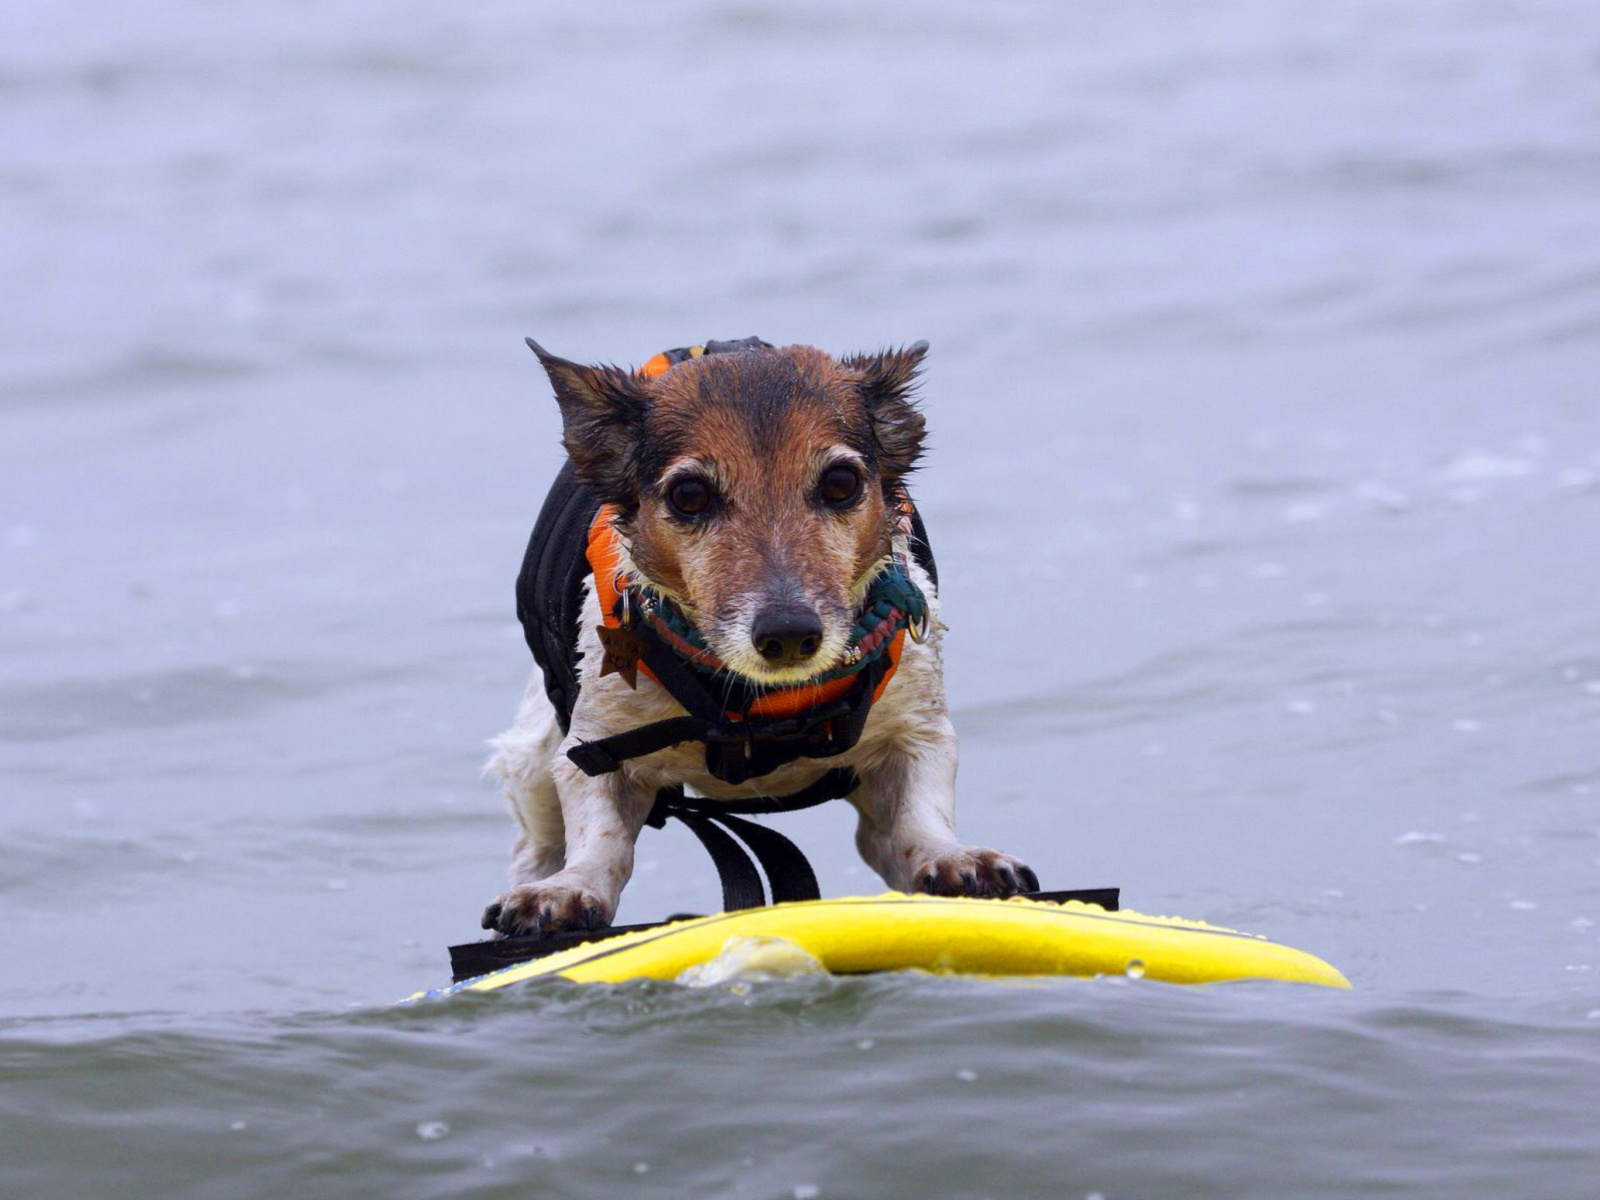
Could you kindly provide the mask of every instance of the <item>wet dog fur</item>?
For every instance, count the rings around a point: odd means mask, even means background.
[[[531,341],[562,410],[564,444],[581,480],[618,509],[627,573],[676,599],[725,666],[758,685],[787,686],[831,668],[846,650],[857,607],[893,551],[908,551],[892,495],[923,453],[924,420],[911,395],[926,346],[838,360],[810,346],[744,350],[686,360],[655,380],[616,368],[577,365],[551,355]],[[856,842],[862,858],[892,889],[999,897],[1038,888],[1032,871],[1012,856],[957,841],[953,818],[957,747],[943,688],[938,596],[927,574],[912,559],[911,572],[929,602],[929,635],[923,644],[907,639],[897,672],[874,707],[858,745],[835,759],[797,761],[741,786],[720,782],[705,770],[703,747],[693,742],[626,762],[618,772],[589,778],[565,757],[569,747],[682,713],[666,691],[643,675],[634,691],[616,674],[600,677],[599,602],[589,590],[579,631],[579,698],[564,736],[535,669],[512,728],[494,740],[489,770],[502,784],[519,827],[508,890],[484,911],[483,926],[511,936],[608,925],[633,868],[634,844],[659,788],[680,784],[711,800],[791,794],[834,767],[852,767],[862,782],[849,799],[859,814]]]

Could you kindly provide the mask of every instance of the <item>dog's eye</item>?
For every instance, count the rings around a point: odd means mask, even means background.
[[[703,515],[710,507],[714,498],[714,493],[709,483],[703,479],[696,477],[686,477],[678,480],[672,484],[668,491],[668,500],[674,510],[681,515],[690,517]]]
[[[854,466],[841,463],[830,467],[823,472],[819,481],[819,495],[825,503],[834,506],[845,506],[855,500],[861,489],[861,476]]]

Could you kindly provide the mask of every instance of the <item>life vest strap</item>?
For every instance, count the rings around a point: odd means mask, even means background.
[[[844,767],[829,770],[807,787],[788,796],[725,801],[686,797],[682,786],[660,789],[645,824],[662,829],[668,819],[679,819],[695,834],[712,858],[720,877],[725,911],[764,906],[767,900],[753,857],[766,877],[773,903],[819,899],[820,891],[816,876],[803,852],[787,837],[744,816],[797,811],[850,795],[860,783],[854,771]]]
[[[600,739],[580,742],[568,750],[567,757],[588,776],[594,777],[617,771],[625,760],[645,756],[684,742],[705,740],[712,729],[712,724],[691,714],[655,722]]]
[[[800,758],[829,758],[846,752],[858,743],[888,664],[882,656],[860,671],[857,684],[848,695],[794,717],[729,719],[705,683],[644,626],[639,634],[654,643],[642,661],[687,713],[602,738],[575,744],[566,756],[587,775],[596,776],[617,770],[625,760],[644,756],[690,740],[705,743],[707,769],[715,778],[735,785],[759,777]]]

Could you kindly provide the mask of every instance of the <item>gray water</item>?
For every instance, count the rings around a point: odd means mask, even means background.
[[[792,4],[86,4],[12,6],[0,68],[0,1194],[9,1197],[1486,1197],[1600,1197],[1600,15],[1591,3]],[[447,979],[444,945],[469,938],[504,877],[512,825],[478,769],[527,677],[509,584],[558,454],[556,412],[521,336],[575,358],[636,363],[668,345],[751,334],[851,351],[928,338],[932,455],[917,490],[942,566],[965,836],[1024,854],[1053,887],[1121,885],[1128,906],[1249,928],[1326,957],[1353,979],[1349,994],[1257,984],[1185,990],[1132,979],[1011,984],[915,977],[785,981],[735,991],[551,986],[393,1010],[390,1000]],[[710,864],[685,831],[647,832],[619,920],[716,907]],[[833,895],[874,890],[833,807],[785,819]]]

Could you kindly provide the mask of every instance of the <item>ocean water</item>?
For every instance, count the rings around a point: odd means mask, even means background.
[[[19,1197],[1250,1197],[1594,1198],[1600,1191],[1600,18],[1589,3],[852,4],[375,5],[62,4],[13,10],[0,66],[0,1196]],[[510,598],[521,547],[558,458],[556,411],[521,336],[574,358],[637,363],[665,346],[752,333],[846,352],[928,338],[929,463],[916,488],[942,566],[964,836],[1025,854],[1049,887],[1121,885],[1127,906],[1252,929],[1323,956],[1352,978],[1351,993],[1256,984],[1181,990],[1145,980],[802,979],[711,990],[553,985],[396,1010],[391,1000],[447,980],[446,944],[468,939],[504,879],[512,824],[479,768],[530,670]],[[711,864],[684,830],[646,831],[621,921],[717,905]],[[783,819],[832,895],[874,891],[839,805]]]

